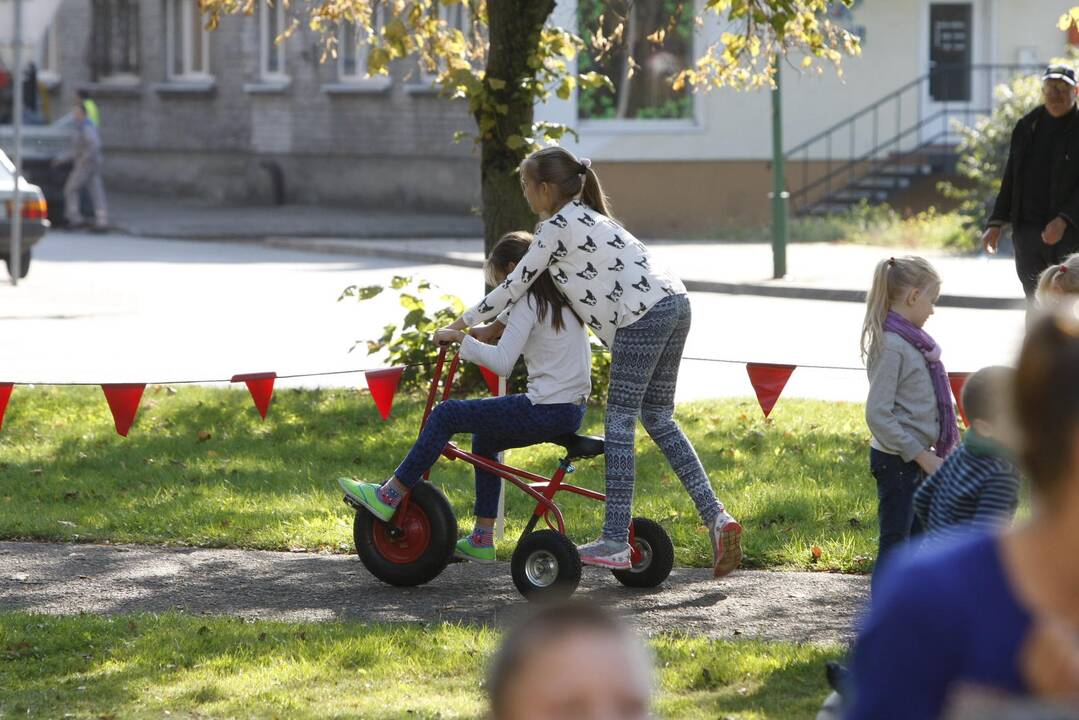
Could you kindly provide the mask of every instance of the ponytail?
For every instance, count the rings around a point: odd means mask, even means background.
[[[613,220],[614,219],[609,206],[609,200],[605,194],[597,174],[589,162],[585,168],[583,188],[581,195],[582,202],[597,212]]]
[[[588,158],[579,159],[567,149],[557,146],[550,146],[531,153],[522,164],[521,171],[537,182],[548,183],[558,191],[560,206],[579,197],[582,202],[596,212],[614,220],[610,207],[610,203],[604,192],[599,179]]]
[[[941,282],[938,274],[929,262],[922,258],[913,256],[898,258],[890,258],[880,261],[875,268],[871,287],[867,294],[865,315],[861,335],[860,348],[863,361],[867,361],[875,357],[880,348],[880,343],[884,335],[884,323],[890,308],[900,300],[904,292],[914,289],[924,290]]]

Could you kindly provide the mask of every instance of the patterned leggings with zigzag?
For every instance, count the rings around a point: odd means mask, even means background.
[[[724,508],[716,497],[703,467],[694,449],[674,419],[674,399],[681,356],[691,324],[691,311],[688,296],[678,295],[663,299],[632,325],[618,330],[613,341],[611,371],[605,422],[606,504],[603,537],[614,541],[627,542],[635,479],[635,434],[637,418],[660,449],[692,499],[703,521],[709,525]]]

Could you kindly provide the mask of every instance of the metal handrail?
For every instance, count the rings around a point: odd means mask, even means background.
[[[972,64],[970,65],[943,65],[914,79],[828,128],[785,151],[784,155],[788,158],[852,123],[889,101],[896,98],[916,86],[924,85],[937,73],[966,69],[973,71],[984,70],[992,70],[1013,71],[1027,69],[1042,68],[1041,64],[1032,65],[1014,64]]]
[[[825,185],[824,194],[813,203],[825,202],[836,194],[832,190],[833,182],[846,174],[846,182],[839,181],[843,188],[850,187],[884,166],[901,163],[903,159],[922,151],[932,143],[922,140],[922,130],[943,118],[947,121],[953,115],[969,118],[973,115],[987,114],[990,110],[967,107],[949,108],[949,102],[944,100],[942,109],[927,117],[922,117],[923,98],[926,84],[943,74],[964,71],[972,73],[1015,72],[1043,67],[1029,64],[964,64],[960,65],[942,65],[906,83],[835,124],[787,150],[783,155],[788,161],[799,155],[803,161],[803,184],[789,195],[793,210],[801,210],[797,203]],[[856,134],[858,122],[872,116],[872,136],[871,149],[858,155]],[[894,104],[896,112],[894,134],[884,141],[880,140],[880,112],[890,104]],[[811,159],[810,148],[823,143],[824,174],[810,181],[808,176]],[[911,125],[904,127],[903,112],[903,98],[913,89],[917,90],[914,100],[917,110]],[[849,132],[847,157],[836,157],[833,151],[835,134]],[[903,141],[914,133],[918,133],[914,148],[901,152]],[[934,135],[933,142],[948,138],[951,133],[948,127],[943,132]],[[882,158],[877,155],[894,148],[891,154]],[[866,172],[859,172],[859,166],[868,166]]]

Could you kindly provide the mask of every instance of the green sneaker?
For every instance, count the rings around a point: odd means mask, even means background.
[[[358,482],[346,477],[342,477],[337,480],[338,484],[347,496],[360,503],[376,517],[385,522],[389,521],[396,512],[396,507],[383,502],[378,496],[380,485],[373,483]]]
[[[484,564],[496,562],[496,554],[494,546],[487,546],[483,547],[474,545],[471,541],[471,535],[459,540],[456,545],[454,555],[458,558],[465,560]]]

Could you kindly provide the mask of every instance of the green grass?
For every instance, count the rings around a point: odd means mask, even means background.
[[[414,440],[422,407],[418,401],[399,397],[390,421],[382,423],[367,393],[347,389],[278,391],[266,421],[260,419],[245,391],[181,386],[178,390],[149,387],[129,438],[117,437],[100,388],[15,388],[0,437],[0,537],[279,549],[302,548],[351,552],[352,512],[343,504],[334,480],[343,473],[378,482],[392,472]],[[868,439],[861,405],[784,399],[766,424],[754,400],[705,401],[679,407],[677,415],[701,456],[720,498],[745,525],[746,567],[868,571],[876,547],[875,488],[867,466]],[[638,479],[634,512],[660,521],[673,536],[679,565],[707,566],[711,560],[707,537],[689,498],[653,443],[638,429]],[[448,496],[463,525],[468,525],[473,495],[470,465],[440,459],[431,478]],[[602,520],[601,504],[569,496],[563,504],[570,536],[582,542],[597,536]],[[538,446],[509,453],[508,462],[546,474],[556,469],[558,447]],[[532,508],[524,495],[510,487],[507,497],[508,537],[516,537]],[[572,482],[603,490],[603,461],[598,459],[580,461]],[[602,409],[590,408],[584,430],[602,433]],[[513,551],[511,540],[498,549],[504,559]],[[812,547],[823,550],[814,563]]]
[[[145,614],[107,618],[94,616],[57,617],[0,612],[0,717],[61,718],[192,718],[480,718],[485,710],[481,682],[487,656],[497,644],[498,633],[485,628],[449,625],[364,625],[340,622],[309,624]],[[669,720],[727,717],[749,719],[811,717],[827,693],[822,663],[839,656],[841,649],[748,641],[728,642],[661,634],[650,641],[657,658],[659,682],[658,713]]]
[[[861,204],[844,211],[822,216],[792,217],[788,229],[790,242],[806,242],[845,243],[902,248],[941,249],[963,251],[971,251],[977,248],[978,232],[964,227],[964,219],[958,212],[942,212],[932,208],[921,212],[904,215],[887,205]],[[770,224],[729,223],[716,229],[715,236],[721,240],[735,242],[768,242],[771,237]]]

